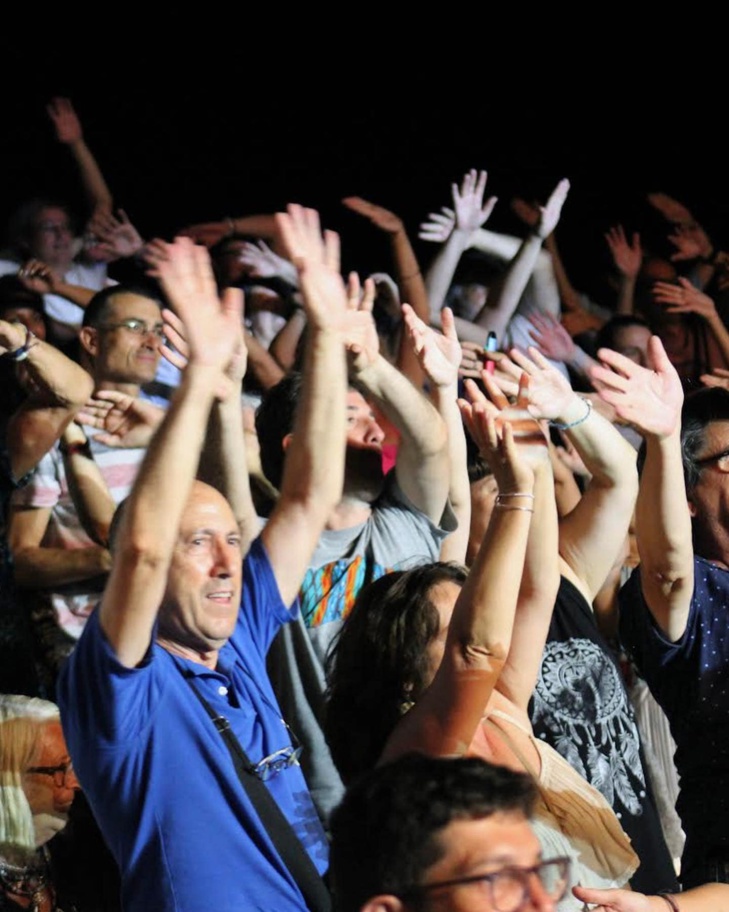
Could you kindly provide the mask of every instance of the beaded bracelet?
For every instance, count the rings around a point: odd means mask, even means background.
[[[30,349],[36,345],[39,341],[29,328],[26,327],[26,337],[23,345],[13,351],[8,353],[8,357],[15,362],[19,362],[26,359],[28,356]]]
[[[553,420],[548,423],[561,430],[571,429],[585,422],[591,415],[593,406],[591,400],[581,396],[579,398],[584,402],[587,408],[585,414],[576,420],[569,423],[564,424]]]

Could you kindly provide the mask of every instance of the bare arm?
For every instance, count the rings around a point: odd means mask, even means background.
[[[467,751],[486,704],[497,683],[510,649],[516,605],[532,512],[530,507],[522,508],[522,499],[529,503],[535,481],[529,465],[519,457],[513,438],[523,439],[522,434],[533,440],[528,427],[513,428],[507,421],[498,431],[494,410],[489,409],[478,396],[472,405],[464,404],[464,417],[483,455],[492,466],[505,502],[495,508],[479,551],[457,600],[448,630],[443,658],[432,683],[394,730],[383,753],[382,763],[413,749],[437,755],[459,755]]]
[[[158,261],[156,269],[165,292],[185,325],[190,352],[189,362],[169,408],[144,457],[121,522],[112,570],[99,610],[102,627],[121,664],[134,668],[146,654],[159,607],[162,601],[182,515],[193,484],[212,404],[221,387],[222,374],[232,355],[237,338],[242,302],[241,292],[228,288],[219,302],[207,252],[181,237],[166,247],[166,256]]]
[[[595,889],[585,886],[575,886],[572,891],[579,900],[590,904],[594,912],[668,912],[670,906],[661,895],[647,895],[625,889],[611,889],[605,890]],[[729,912],[729,885],[722,883],[709,883],[693,888],[672,896],[673,901],[680,912]]]
[[[677,640],[685,630],[693,587],[693,551],[690,519],[683,476],[680,441],[680,425],[683,394],[679,377],[668,359],[659,338],[653,335],[649,342],[649,370],[612,351],[602,348],[597,355],[606,366],[593,369],[593,380],[600,385],[600,396],[616,409],[618,416],[634,425],[646,440],[646,457],[641,476],[636,508],[636,535],[641,564],[641,581],[644,598],[657,623],[672,641]]]
[[[400,442],[395,470],[400,487],[414,506],[436,523],[440,521],[446,501],[448,489],[448,455],[446,426],[435,408],[420,391],[379,353],[379,341],[371,312],[373,295],[366,293],[360,302],[358,286],[350,297],[349,325],[346,342],[350,355],[350,372],[353,382],[364,391],[365,396],[379,407],[400,433]]]
[[[55,348],[29,334],[23,326],[0,321],[0,353],[9,352],[18,360],[21,379],[26,378],[25,386],[31,390],[27,398],[9,420],[6,435],[11,468],[14,477],[20,478],[34,467],[60,436],[62,432],[91,394],[93,383],[89,374]]]
[[[446,538],[441,547],[440,559],[444,561],[452,560],[464,563],[468,544],[471,514],[471,497],[467,466],[467,450],[462,418],[458,403],[458,370],[461,359],[461,348],[456,335],[452,313],[448,307],[442,310],[443,335],[439,334],[416,315],[410,305],[403,305],[403,314],[408,333],[409,341],[429,382],[431,400],[444,422],[447,432],[450,471],[449,478],[448,500],[458,522],[458,528]]]
[[[21,589],[54,589],[66,584],[87,580],[109,572],[111,565],[111,557],[106,547],[95,545],[85,548],[72,549],[48,547],[41,545],[51,514],[51,508],[20,507],[12,507],[9,523],[8,538],[14,557],[15,583]]]
[[[686,278],[680,276],[678,285],[665,282],[656,282],[652,290],[653,297],[657,302],[666,305],[667,313],[695,313],[704,319],[716,341],[724,361],[724,367],[729,366],[729,332],[723,322],[717,310],[713,299],[698,289]],[[721,365],[711,365],[716,367]]]
[[[282,244],[299,270],[308,324],[308,333],[303,372],[303,388],[297,411],[292,439],[287,451],[280,496],[262,535],[283,599],[290,602],[296,597],[327,518],[342,497],[346,432],[345,411],[347,384],[343,330],[347,301],[345,285],[339,272],[339,237],[331,231],[321,234],[317,212],[297,206],[288,206],[288,212],[276,215]]]
[[[92,212],[97,209],[111,210],[113,205],[112,195],[95,158],[85,141],[80,121],[69,98],[55,97],[47,107],[47,112],[53,123],[58,141],[66,145],[71,153],[76,163],[84,190]]]
[[[534,348],[529,348],[529,358],[515,350],[511,352],[512,365],[505,359],[500,360],[500,367],[517,378],[513,368],[526,371],[530,378],[530,411],[533,416],[556,422],[576,449],[591,477],[585,492],[571,512],[559,522],[559,552],[575,582],[590,602],[602,586],[625,540],[636,499],[638,485],[634,450],[612,425],[595,411],[588,401],[574,392],[566,379]]]

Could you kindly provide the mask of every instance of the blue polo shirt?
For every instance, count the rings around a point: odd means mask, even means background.
[[[208,912],[212,910],[306,910],[305,901],[262,825],[237,776],[228,748],[184,677],[189,675],[212,708],[225,716],[253,764],[292,742],[266,674],[265,656],[273,636],[296,612],[283,604],[264,547],[258,538],[244,560],[241,610],[233,637],[220,651],[217,671],[172,655],[154,643],[140,668],[128,669],[119,663],[93,613],[59,680],[58,694],[64,731],[77,775],[122,874],[122,895],[125,912]],[[293,766],[268,779],[267,786],[321,874],[328,866],[328,844],[299,766]]]

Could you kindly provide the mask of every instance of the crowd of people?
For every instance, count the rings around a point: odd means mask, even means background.
[[[342,203],[388,239],[391,257],[375,274],[341,273],[340,234],[321,226],[318,211],[292,202],[283,210],[182,226],[174,238],[143,237],[114,199],[70,101],[59,97],[48,105],[49,120],[76,167],[88,209],[76,214],[61,197],[28,199],[9,221],[0,262],[0,356],[4,394],[0,427],[0,910],[100,912],[163,910],[457,910],[729,910],[729,786],[725,777],[728,644],[724,621],[729,585],[729,257],[682,203],[661,192],[646,197],[666,229],[659,239],[607,225],[604,246],[612,267],[599,301],[574,288],[558,246],[560,216],[573,191],[563,178],[544,202],[512,201],[524,228],[519,237],[491,231],[486,171],[469,170],[416,231],[434,253],[421,263],[404,220],[376,202],[347,196]]]

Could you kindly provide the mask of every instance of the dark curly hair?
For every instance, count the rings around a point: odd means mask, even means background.
[[[345,784],[375,766],[401,714],[402,702],[417,700],[425,688],[428,669],[427,646],[439,632],[440,622],[438,611],[430,599],[430,593],[434,586],[449,581],[462,585],[467,575],[465,568],[456,564],[439,562],[385,575],[363,587],[327,659],[328,692],[324,723],[324,732],[334,761]]]

